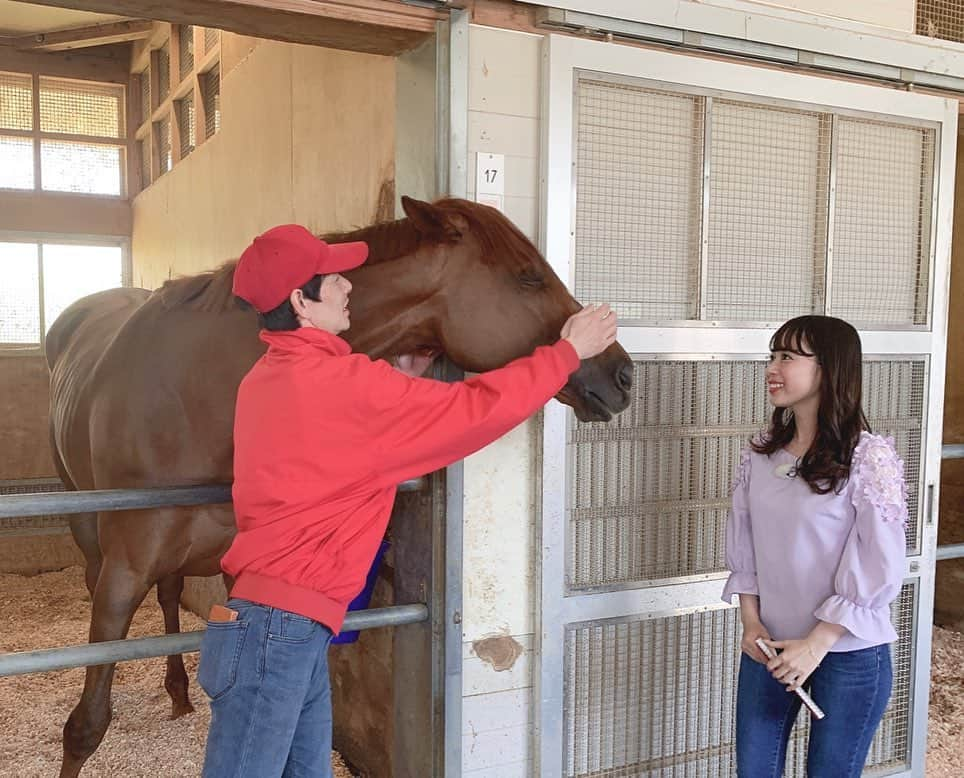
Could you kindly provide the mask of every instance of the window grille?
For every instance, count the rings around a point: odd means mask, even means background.
[[[193,96],[189,95],[177,102],[176,109],[181,158],[185,157],[194,150],[196,143],[195,112]]]
[[[170,53],[169,42],[166,42],[157,52],[156,57],[158,92],[158,104],[164,100],[169,93],[171,85],[170,60]]]
[[[189,25],[180,27],[178,32],[179,52],[179,81],[183,81],[186,77],[192,73],[194,68],[194,27]]]
[[[202,75],[202,95],[204,103],[205,119],[205,138],[209,138],[219,130],[220,126],[220,70],[218,66]]]
[[[917,34],[951,41],[964,42],[964,7],[959,0],[916,0],[916,19],[915,30]]]

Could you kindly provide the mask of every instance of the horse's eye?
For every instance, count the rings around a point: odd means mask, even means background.
[[[519,276],[519,281],[522,286],[529,288],[541,288],[545,286],[544,277],[537,273],[525,273]]]

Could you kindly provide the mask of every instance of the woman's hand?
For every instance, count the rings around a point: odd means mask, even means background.
[[[767,659],[755,642],[757,638],[761,637],[768,642],[770,638],[769,633],[759,620],[748,620],[743,622],[743,637],[741,643],[741,648],[744,653],[755,661],[761,664],[767,664]]]
[[[771,648],[782,650],[779,654],[767,662],[767,668],[776,680],[787,685],[787,691],[791,692],[803,685],[827,654],[829,650],[808,639],[795,639],[791,640],[777,641],[765,640]]]

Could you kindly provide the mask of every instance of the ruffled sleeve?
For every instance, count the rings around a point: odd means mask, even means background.
[[[731,573],[726,582],[722,595],[723,602],[730,603],[734,594],[759,594],[756,569],[755,556],[749,510],[749,488],[751,473],[751,453],[749,444],[742,449],[732,489],[731,506],[726,529],[726,564]]]
[[[859,639],[876,643],[892,642],[898,637],[890,619],[890,605],[899,594],[905,572],[907,511],[907,497],[903,463],[896,453],[891,440],[865,433],[854,452],[851,470],[852,500],[855,511],[855,523],[844,549],[834,582],[835,593],[814,612],[817,619],[843,626]]]

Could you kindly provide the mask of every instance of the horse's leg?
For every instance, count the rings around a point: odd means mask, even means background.
[[[189,683],[181,654],[168,655],[165,682],[165,687],[172,701],[172,719],[195,711],[189,699],[188,688]],[[180,598],[184,584],[184,577],[176,575],[168,575],[157,582],[157,598],[163,612],[166,634],[176,634],[180,632],[179,615]]]
[[[111,720],[110,693],[115,664],[87,667],[84,689],[80,701],[69,716],[63,731],[63,760],[60,778],[76,778],[85,762],[100,744]],[[127,559],[113,559],[108,555],[104,560],[94,593],[89,639],[91,643],[125,638],[135,611],[153,583],[133,571]]]
[[[86,563],[85,572],[85,582],[92,600],[102,562],[102,557],[98,540],[97,513],[83,513],[69,516],[69,524],[71,533],[76,544],[84,555]]]

